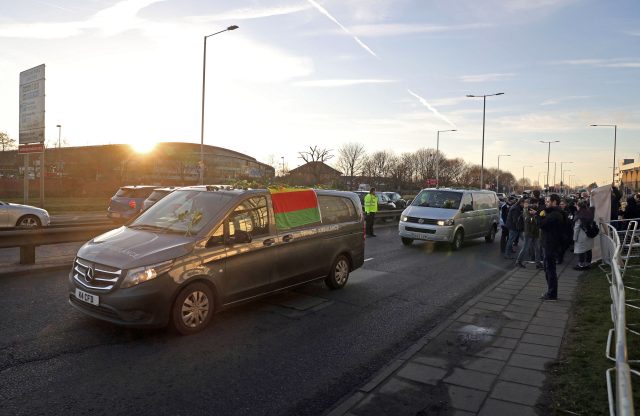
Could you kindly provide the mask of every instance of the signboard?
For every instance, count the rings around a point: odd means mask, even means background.
[[[437,186],[438,184],[438,180],[434,178],[428,178],[430,179],[426,179],[426,186]]]
[[[19,144],[38,143],[44,143],[45,117],[45,64],[43,64],[20,73],[19,96]]]
[[[20,144],[19,146],[18,153],[21,154],[42,153],[44,152],[44,143],[34,143],[30,144]],[[38,162],[40,161],[35,161]]]

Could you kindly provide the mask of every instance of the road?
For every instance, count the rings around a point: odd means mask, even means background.
[[[39,273],[28,276],[0,279],[0,304],[3,310],[0,325],[0,413],[13,415],[112,414],[318,415],[324,413],[477,293],[504,273],[511,264],[498,255],[498,242],[486,244],[483,239],[468,242],[460,252],[450,252],[447,247],[424,242],[402,247],[395,227],[377,227],[378,237],[367,240],[365,266],[352,274],[346,288],[331,292],[321,284],[313,284],[218,314],[206,330],[194,336],[182,337],[165,330],[133,330],[121,328],[86,317],[67,304],[66,272]]]

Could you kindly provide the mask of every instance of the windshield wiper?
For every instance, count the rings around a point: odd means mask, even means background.
[[[154,225],[142,224],[138,224],[140,225],[130,225],[129,228],[141,230],[152,231],[159,231],[166,232],[170,230],[165,227],[162,227]]]

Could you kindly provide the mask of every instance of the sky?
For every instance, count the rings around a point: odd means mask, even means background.
[[[239,29],[216,34],[207,39],[204,143],[245,153],[265,163],[285,164],[289,170],[304,163],[298,153],[312,146],[332,150],[336,162],[340,146],[353,142],[363,144],[369,153],[388,149],[396,154],[436,147],[437,130],[458,130],[440,133],[440,150],[449,158],[458,157],[480,165],[482,150],[483,99],[465,96],[504,93],[486,98],[484,167],[496,167],[500,155],[501,168],[536,182],[546,177],[548,145],[539,141],[560,141],[551,145],[551,178],[560,181],[560,163],[573,184],[606,183],[611,182],[614,144],[614,127],[589,127],[593,124],[617,124],[616,159],[640,157],[640,3],[636,0],[232,0],[0,0],[0,130],[18,139],[19,72],[46,64],[46,141],[57,144],[59,132],[65,146],[129,143],[141,149],[162,141],[200,142],[204,36],[237,24]]]

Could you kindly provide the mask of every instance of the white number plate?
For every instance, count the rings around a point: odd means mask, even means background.
[[[75,291],[75,297],[80,300],[94,305],[99,305],[99,297],[95,295],[88,293],[76,288]]]

